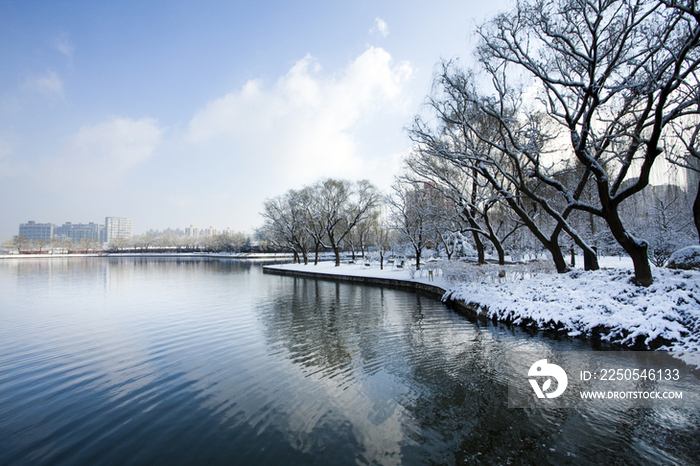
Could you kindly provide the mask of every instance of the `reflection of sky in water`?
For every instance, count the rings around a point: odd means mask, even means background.
[[[545,412],[507,409],[507,373],[520,364],[519,351],[537,352],[545,357],[558,350],[586,349],[586,343],[568,340],[559,342],[501,325],[475,324],[444,308],[439,302],[410,293],[380,288],[262,275],[259,267],[227,261],[116,259],[41,260],[0,262],[0,339],[4,351],[0,352],[0,438],[12,439],[0,455],[0,462],[66,458],[73,464],[149,462],[227,464],[234,460],[260,464],[360,463],[409,464],[472,462],[487,464],[536,461],[545,464],[596,464],[596,450],[608,452],[611,458],[651,458],[651,463],[687,462],[697,441],[698,412],[665,410],[620,412],[616,407],[590,411]]]

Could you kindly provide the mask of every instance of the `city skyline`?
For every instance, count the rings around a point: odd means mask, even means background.
[[[176,224],[218,225],[249,232],[261,224],[262,201],[323,177],[368,179],[386,192],[411,144],[404,130],[430,93],[433,71],[440,59],[471,61],[475,26],[510,3],[506,1],[484,4],[442,0],[427,7],[417,2],[267,2],[260,4],[211,0],[108,4],[72,1],[60,3],[0,1],[0,57],[5,65],[0,71],[0,195],[13,201],[0,216],[0,239],[15,236],[17,225],[29,219],[99,219],[104,211],[134,219],[134,224],[160,230]]]
[[[92,222],[83,223],[79,222],[76,223],[67,221],[62,224],[50,222],[38,222],[35,220],[29,220],[19,224],[16,235],[11,236],[22,236],[28,239],[45,239],[65,237],[74,239],[91,236],[81,231],[76,236],[67,232],[69,228],[85,230],[88,227],[94,227],[95,231],[94,238],[102,238],[102,233],[107,223],[107,219],[112,217],[106,217],[104,224]],[[131,236],[135,237],[140,236],[154,236],[154,237],[166,235],[199,237],[206,236],[212,236],[221,234],[226,235],[231,235],[234,233],[242,233],[246,235],[253,235],[255,232],[241,231],[235,230],[230,227],[222,228],[218,228],[211,225],[201,228],[191,224],[186,227],[168,227],[161,229],[150,228],[142,232],[132,232]],[[27,233],[27,229],[38,229],[46,230],[41,233]],[[131,219],[123,218],[125,220],[131,221]]]

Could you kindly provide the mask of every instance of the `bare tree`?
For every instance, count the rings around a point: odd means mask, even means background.
[[[320,251],[324,247],[323,243],[326,232],[326,221],[322,214],[320,189],[322,184],[318,183],[314,185],[305,187],[300,192],[298,205],[304,218],[303,227],[311,239],[314,251],[314,265],[318,265]]]
[[[688,233],[689,221],[686,213],[680,208],[681,198],[677,190],[673,190],[669,195],[665,196],[655,193],[652,198],[651,221],[645,225],[650,231],[646,232],[646,237],[649,238],[650,248],[649,254],[651,262],[655,265],[661,267],[675,251],[692,244],[693,240]]]
[[[373,211],[379,204],[379,194],[375,187],[366,180],[359,181],[354,185],[348,181],[342,180],[327,179],[319,183],[318,188],[320,215],[324,225],[326,246],[334,252],[336,266],[340,266],[340,246],[352,230],[359,223],[370,217]]]
[[[8,239],[2,244],[9,249],[17,249],[17,253],[19,254],[31,245],[31,241],[23,236],[15,236]]]
[[[680,150],[675,150],[678,144],[674,144],[666,152],[666,157],[668,161],[675,165],[685,169],[686,179],[686,186],[689,190],[695,188],[696,197],[692,206],[693,222],[699,241],[700,239],[700,141],[699,137],[700,129],[700,123],[697,118],[688,118],[687,121],[682,121],[674,122],[673,128],[678,142],[684,147]]]
[[[378,211],[377,215],[373,215],[369,220],[369,243],[376,248],[379,255],[380,269],[383,270],[384,260],[386,254],[393,242],[392,232],[390,228],[383,223],[381,214]]]
[[[536,83],[540,101],[548,116],[569,135],[568,149],[586,169],[584,177],[572,186],[564,186],[537,165],[530,175],[549,186],[567,199],[569,208],[590,212],[606,222],[613,236],[633,260],[636,282],[646,286],[654,282],[647,255],[648,243],[631,235],[621,218],[620,206],[625,200],[639,193],[648,185],[652,167],[662,151],[663,141],[668,135],[671,122],[697,112],[698,90],[696,74],[699,62],[700,12],[695,1],[656,0],[599,1],[586,0],[536,0],[519,3],[513,11],[498,16],[477,30],[482,40],[478,56],[496,87],[506,93],[512,90],[504,78],[509,72],[522,73]],[[588,182],[588,176],[595,185],[597,194],[596,203],[585,203],[574,197],[577,190]]]
[[[39,252],[41,253],[46,246],[48,242],[46,239],[35,239],[33,240],[32,241],[33,245],[38,248]]]
[[[548,154],[546,147],[554,138],[546,133],[547,126],[542,114],[520,115],[522,108],[520,92],[514,91],[505,92],[505,86],[497,87],[497,98],[484,97],[476,91],[471,73],[465,73],[451,63],[444,63],[442,71],[437,78],[440,95],[431,99],[430,106],[438,116],[438,128],[432,128],[417,117],[410,133],[423,152],[446,161],[474,183],[471,195],[462,196],[469,208],[463,211],[472,231],[488,237],[496,247],[502,263],[504,253],[498,236],[491,225],[487,211],[493,206],[506,205],[550,253],[559,273],[568,271],[559,243],[559,236],[563,230],[585,251],[595,257],[591,248],[566,220],[572,209],[556,210],[552,201],[553,189],[536,177],[535,172],[551,174],[552,170],[542,162]],[[485,189],[486,200],[480,213],[477,207],[476,185]],[[477,212],[483,220],[485,227],[481,229],[476,220]],[[595,259],[590,268],[598,269]],[[512,234],[519,225],[516,225],[508,234]]]
[[[427,134],[425,127],[419,119],[409,133],[417,144],[416,149],[404,161],[411,172],[404,177],[408,180],[429,182],[445,199],[441,211],[436,213],[440,218],[440,227],[439,241],[442,242],[449,260],[451,253],[450,243],[453,248],[456,243],[452,240],[457,232],[461,234],[471,233],[477,253],[478,264],[485,264],[485,250],[482,237],[492,243],[497,252],[499,264],[505,264],[505,255],[503,244],[522,224],[521,222],[509,222],[510,218],[504,215],[499,205],[499,194],[488,188],[485,178],[479,176],[479,170],[464,163],[461,157],[454,158],[454,145],[444,138],[434,138]],[[495,225],[493,217],[499,217]]]
[[[299,201],[299,192],[291,190],[284,195],[265,201],[265,209],[262,215],[265,219],[263,227],[256,232],[258,238],[265,240],[279,247],[291,249],[295,256],[295,261],[300,262],[303,258],[304,264],[308,264],[308,253],[310,241],[306,228],[305,210]]]
[[[433,200],[435,196],[435,192],[427,183],[409,182],[405,180],[397,180],[393,186],[393,194],[387,197],[387,205],[389,209],[389,219],[391,227],[396,233],[398,241],[408,243],[413,250],[416,260],[416,269],[420,270],[420,263],[422,254],[427,245],[432,229],[433,212],[431,206]]]
[[[112,239],[109,244],[109,247],[117,251],[122,251],[129,246],[130,241],[128,238],[118,237]],[[67,244],[64,247],[69,250],[71,246],[72,242]]]

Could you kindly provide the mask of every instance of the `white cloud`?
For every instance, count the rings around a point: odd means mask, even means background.
[[[375,24],[370,30],[370,34],[376,35],[378,34],[384,37],[386,37],[389,33],[388,27],[387,23],[378,16],[375,20]]]
[[[61,157],[48,163],[49,168],[48,172],[52,178],[62,178],[56,175],[79,175],[85,183],[101,186],[113,184],[125,173],[152,157],[160,143],[164,128],[159,127],[156,120],[148,118],[137,120],[126,118],[112,118],[114,119],[92,126],[83,126],[68,142]]]
[[[59,75],[52,70],[48,70],[46,74],[42,75],[28,76],[22,84],[22,89],[26,91],[40,93],[59,97],[63,97],[63,83]]]
[[[53,39],[52,43],[53,47],[61,53],[65,55],[70,59],[73,57],[74,47],[67,34],[61,34]]]
[[[358,176],[369,166],[358,152],[355,131],[360,123],[378,113],[393,108],[403,108],[405,84],[412,73],[412,67],[406,62],[394,64],[389,53],[380,48],[369,48],[337,75],[323,77],[319,63],[309,55],[300,60],[272,86],[267,87],[259,80],[248,81],[243,87],[209,103],[193,117],[189,124],[189,138],[193,143],[218,142],[237,148],[238,156],[269,170],[276,169],[299,182],[305,182],[321,176]]]

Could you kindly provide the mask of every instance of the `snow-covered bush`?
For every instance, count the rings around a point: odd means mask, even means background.
[[[631,271],[619,269],[592,271],[579,270],[564,274],[541,274],[529,280],[511,281],[486,287],[478,283],[462,283],[451,290],[442,298],[460,300],[478,307],[477,312],[485,314],[488,318],[520,324],[531,324],[540,328],[565,330],[572,336],[599,334],[602,340],[626,346],[662,347],[672,351],[684,351],[697,353],[700,348],[700,272],[686,271],[656,270],[654,283],[648,287],[636,286],[631,279]]]
[[[693,269],[700,270],[700,246],[689,246],[674,252],[668,260],[667,267],[673,269],[681,269],[686,270]]]
[[[486,282],[493,283],[499,283],[508,281],[519,280],[532,277],[542,273],[553,273],[555,270],[551,261],[533,261],[525,263],[511,264],[506,265],[488,264],[479,265],[462,261],[441,261],[438,266],[442,271],[444,279],[451,283],[474,282],[482,283]]]

